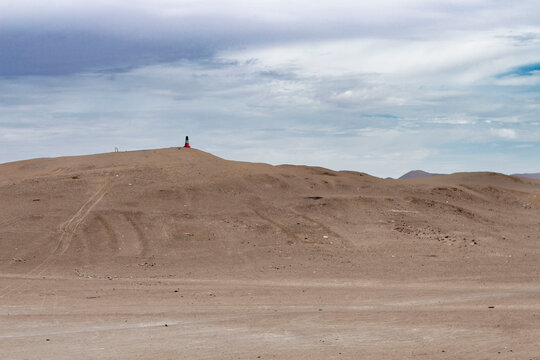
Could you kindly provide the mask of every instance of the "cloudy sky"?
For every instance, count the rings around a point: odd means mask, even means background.
[[[412,169],[442,172],[491,170],[505,173],[540,172],[540,2],[536,0],[505,1],[491,0],[381,0],[377,1],[255,0],[0,0],[0,162],[30,158],[92,153],[183,145],[183,136],[189,135],[193,146],[228,159],[259,162],[305,164],[366,172],[381,177],[397,177]]]

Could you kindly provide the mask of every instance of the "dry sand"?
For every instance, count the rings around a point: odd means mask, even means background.
[[[437,359],[540,359],[540,180],[520,179],[493,173],[467,173],[412,180],[384,180],[364,174],[301,166],[277,166],[227,161],[194,149],[165,149],[52,159],[38,159],[0,165],[0,359]]]

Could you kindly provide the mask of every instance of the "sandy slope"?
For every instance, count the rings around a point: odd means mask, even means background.
[[[467,173],[410,180],[382,180],[365,174],[299,166],[276,166],[226,161],[195,149],[167,149],[52,159],[38,159],[0,165],[0,346],[6,359],[152,359],[361,358],[499,358],[540,359],[540,181],[515,178],[493,173]]]

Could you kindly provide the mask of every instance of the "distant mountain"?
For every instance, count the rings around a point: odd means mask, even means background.
[[[540,173],[524,173],[520,174],[513,174],[509,176],[511,176],[524,178],[539,179],[540,179]]]
[[[438,176],[444,175],[446,174],[431,173],[420,170],[414,170],[405,174],[398,179],[402,179],[421,178],[427,177]]]
[[[401,179],[406,179],[421,178],[437,176],[445,175],[447,174],[431,173],[421,170],[414,170],[409,172],[408,172],[400,177],[398,178]],[[519,174],[512,174],[508,176],[535,179],[540,179],[540,173],[523,173]]]

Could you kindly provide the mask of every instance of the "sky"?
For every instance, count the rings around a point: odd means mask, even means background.
[[[540,2],[536,0],[505,1],[493,0],[380,0],[376,1],[240,0],[0,0],[0,163],[31,158],[89,154],[106,152],[181,146],[187,134],[193,147],[227,159],[276,164],[306,164],[338,170],[355,170],[381,177],[397,177],[415,168],[438,173],[470,171],[495,171],[505,173],[540,172]]]

